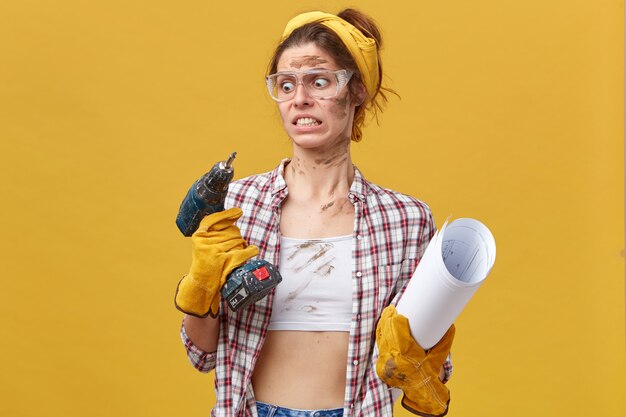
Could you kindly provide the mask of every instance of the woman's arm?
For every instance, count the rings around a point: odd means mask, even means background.
[[[231,271],[258,253],[256,246],[248,246],[234,222],[243,214],[239,208],[233,208],[228,210],[214,213],[204,217],[197,230],[192,236],[192,263],[189,274],[185,275],[178,285],[175,297],[175,304],[178,310],[186,313],[181,330],[181,338],[186,348],[189,360],[200,371],[207,372],[215,367],[219,333],[220,289]]]
[[[189,315],[185,315],[183,323],[187,336],[196,347],[208,353],[215,352],[217,348],[219,332],[219,322],[218,318],[207,317],[205,318],[200,318]]]
[[[181,339],[185,347],[188,359],[195,369],[204,373],[208,373],[216,367],[217,355],[217,341],[219,334],[219,320],[216,318],[200,318],[186,315],[183,320],[180,333]],[[192,334],[193,340],[188,334],[188,330]]]

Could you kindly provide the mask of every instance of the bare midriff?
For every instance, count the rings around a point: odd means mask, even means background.
[[[252,381],[256,400],[271,404],[290,408],[311,410],[318,409],[329,409],[343,407],[346,381],[346,369],[349,333],[343,332],[282,331],[269,331],[259,357],[256,363]]]

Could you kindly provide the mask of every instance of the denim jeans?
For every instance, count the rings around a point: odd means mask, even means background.
[[[343,417],[343,408],[316,410],[303,410],[286,408],[272,405],[257,401],[257,409],[259,417]]]

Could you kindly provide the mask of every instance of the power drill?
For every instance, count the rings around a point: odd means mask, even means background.
[[[213,166],[210,171],[197,180],[190,188],[180,207],[176,223],[183,235],[189,237],[197,230],[202,219],[207,215],[224,210],[224,203],[229,184],[232,180],[234,175],[232,164],[237,152],[233,152],[226,161],[220,161]],[[232,311],[237,311],[254,303],[266,296],[283,279],[276,267],[265,260],[255,259],[247,262],[230,273],[221,289],[221,294],[227,302]]]

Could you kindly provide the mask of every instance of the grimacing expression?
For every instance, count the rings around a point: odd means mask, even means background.
[[[334,59],[325,51],[313,43],[308,43],[286,49],[281,56],[277,65],[277,73],[286,72],[295,72],[299,76],[296,85],[287,82],[284,87],[288,91],[295,88],[290,94],[293,98],[287,101],[279,102],[278,105],[284,128],[295,145],[306,149],[335,147],[350,141],[356,104],[352,98],[348,86],[344,86],[334,98],[316,98],[307,91],[303,84],[305,76],[302,71],[313,72],[317,70],[327,70],[334,71],[344,69],[338,67]],[[316,85],[320,87],[328,80],[321,79],[313,80],[306,78],[312,83],[307,85],[310,92]]]

